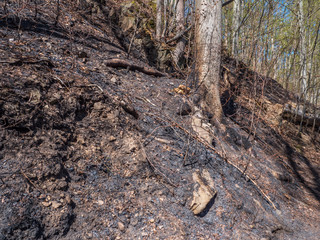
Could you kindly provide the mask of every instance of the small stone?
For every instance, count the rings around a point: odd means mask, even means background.
[[[102,200],[98,200],[97,203],[99,205],[103,205],[104,203],[104,201]]]
[[[156,221],[153,219],[154,218],[150,219],[150,223],[154,223]]]
[[[114,77],[112,77],[110,81],[115,84],[119,81]]]
[[[96,110],[102,110],[104,107],[102,103],[101,102],[97,102],[93,104],[95,105],[92,107]]]
[[[125,229],[125,227],[123,223],[122,222],[118,222],[118,227],[120,231],[124,231]]]
[[[46,207],[49,207],[51,204],[51,202],[44,202],[46,201],[42,202],[42,205]]]
[[[110,136],[109,138],[109,142],[113,142],[117,139],[113,136]]]
[[[47,47],[46,45],[47,49],[52,49],[52,44],[48,42],[46,43]]]
[[[60,206],[61,208],[61,203],[60,203],[56,201],[52,201],[51,204],[52,202],[52,207],[55,209],[59,208]]]

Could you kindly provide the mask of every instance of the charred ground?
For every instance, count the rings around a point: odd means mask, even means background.
[[[106,67],[106,59],[128,59],[128,54],[112,23],[93,17],[89,19],[76,12],[62,15],[57,25],[55,14],[45,9],[55,9],[54,3],[48,3],[35,20],[33,9],[26,9],[21,18],[17,12],[7,13],[0,9],[0,65],[0,139],[0,239],[238,239],[316,239],[319,234],[320,171],[319,162],[319,135],[311,136],[309,128],[305,128],[301,137],[297,137],[297,125],[280,119],[283,104],[295,99],[276,82],[250,70],[243,64],[236,64],[235,60],[224,56],[221,82],[221,93],[226,119],[224,130],[211,128],[213,140],[211,144],[206,143],[192,128],[192,118],[198,97],[193,88],[189,94],[177,94],[173,89],[181,85],[189,85],[190,81],[169,77],[158,78],[127,68]],[[204,213],[196,217],[189,208],[194,186],[192,173],[207,169],[213,179],[217,194]],[[148,67],[144,61],[148,57],[135,58],[130,55],[129,60],[144,67]],[[205,117],[202,122],[210,122]]]

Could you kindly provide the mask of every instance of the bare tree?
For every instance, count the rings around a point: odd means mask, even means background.
[[[233,17],[232,22],[233,26],[232,46],[232,53],[235,57],[236,56],[238,55],[238,51],[239,33],[240,29],[241,13],[241,0],[236,0],[234,1],[233,12]]]
[[[198,82],[200,86],[200,90],[202,95],[202,107],[209,112],[214,115],[214,120],[221,121],[223,116],[219,92],[220,65],[221,61],[221,11],[222,5],[221,0],[196,0],[196,30],[195,34],[196,50],[196,67]]]
[[[157,0],[156,3],[157,10],[156,17],[156,39],[159,40],[160,40],[162,32],[162,25],[163,27],[162,20],[162,14],[163,4],[163,0]]]
[[[300,47],[301,51],[300,55],[301,73],[301,96],[302,94],[305,98],[306,97],[307,83],[307,66],[306,68],[307,63],[306,61],[307,59],[306,54],[307,56],[306,47],[305,31],[304,20],[303,1],[301,0],[299,2],[299,9],[298,13],[299,19],[300,39]]]
[[[176,13],[177,32],[180,32],[184,30],[185,16],[185,9],[184,0],[178,0],[177,4]],[[186,39],[182,36],[177,43],[172,55],[173,55],[173,60],[175,64],[178,64],[181,57],[184,51],[186,43]]]

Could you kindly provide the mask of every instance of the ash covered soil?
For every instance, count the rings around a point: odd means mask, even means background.
[[[75,13],[71,16],[62,16],[59,24],[54,26],[54,16],[40,16],[36,22],[31,16],[22,18],[20,22],[0,12],[0,124],[0,239],[318,239],[320,234],[319,224],[320,182],[319,141],[310,138],[306,128],[301,138],[295,137],[296,126],[288,122],[282,123],[281,128],[274,123],[278,116],[274,107],[284,104],[284,96],[289,94],[274,81],[251,71],[243,65],[237,68],[234,59],[223,57],[223,75],[227,70],[229,80],[221,80],[221,94],[226,118],[224,127],[216,130],[203,115],[201,120],[206,126],[206,132],[212,139],[209,143],[193,126],[194,116],[198,114],[196,104],[198,97],[193,88],[186,96],[172,90],[180,85],[188,85],[190,81],[171,77],[155,77],[127,68],[110,68],[104,62],[109,59],[127,59],[127,53],[115,36],[108,22],[88,20]],[[207,182],[215,192],[204,211],[197,215],[193,213],[191,203],[198,184],[194,176],[210,175],[211,182]],[[145,61],[129,56],[133,62],[148,67]]]

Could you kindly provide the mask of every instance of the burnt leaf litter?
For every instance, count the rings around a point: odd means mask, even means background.
[[[143,70],[159,73],[154,66],[148,66],[145,58],[136,59],[133,55],[128,56],[120,39],[115,36],[114,23],[93,17],[88,19],[74,11],[60,17],[59,23],[55,24],[55,14],[40,7],[36,21],[33,10],[26,8],[22,16],[13,11],[8,14],[1,8],[0,13],[0,140],[0,239],[317,239],[320,234],[319,224],[320,198],[319,135],[312,139],[306,127],[301,138],[296,137],[297,126],[286,121],[279,125],[279,108],[293,97],[276,82],[248,69],[245,65],[224,55],[222,64],[221,97],[226,117],[223,129],[218,129],[211,125],[206,115],[201,121],[210,126],[211,142],[205,142],[193,129],[193,116],[196,110],[198,96],[194,88],[182,94],[173,90],[190,84],[189,80],[175,78],[168,75],[157,77]],[[207,192],[208,202],[197,216],[193,211],[197,206],[190,203],[202,194]],[[136,67],[107,65],[113,59],[120,59],[128,63],[134,63]],[[53,2],[44,6],[49,9],[56,9]]]

